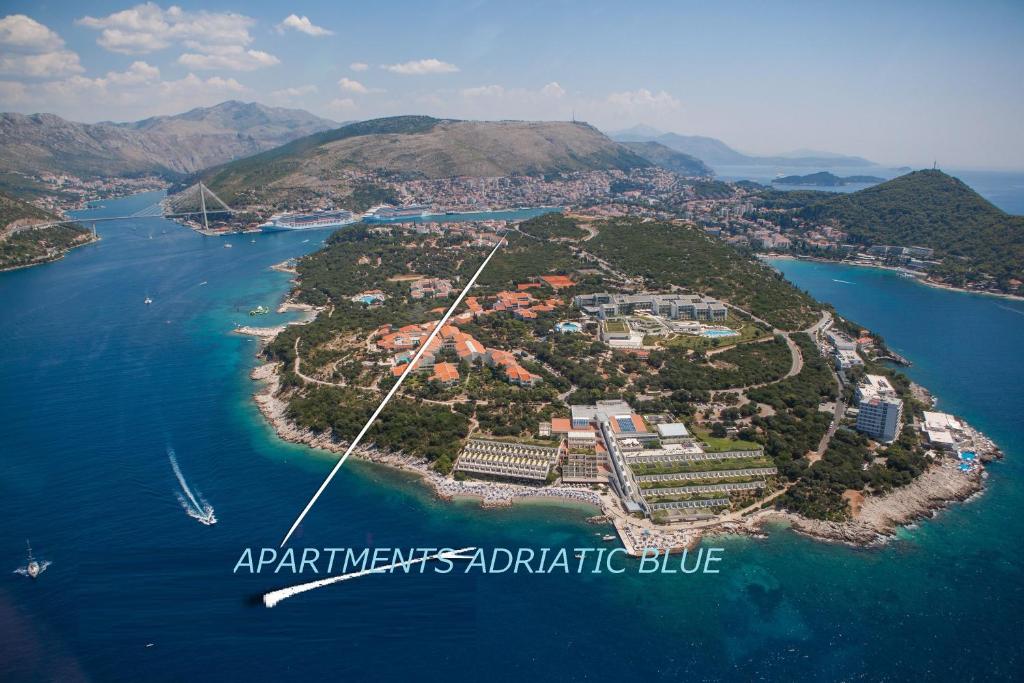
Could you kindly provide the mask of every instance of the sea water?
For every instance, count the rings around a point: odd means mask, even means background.
[[[881,272],[789,262],[778,263],[796,282],[886,337],[891,346],[915,361],[911,374],[939,393],[942,408],[965,416],[1007,450],[1007,461],[991,466],[986,494],[923,523],[883,549],[864,550],[819,543],[776,528],[767,539],[723,538],[718,574],[446,574],[373,575],[298,596],[268,611],[253,598],[290,581],[231,573],[244,547],[276,546],[336,457],[279,441],[251,402],[255,341],[231,332],[257,304],[274,309],[289,286],[289,275],[269,270],[271,265],[316,249],[329,231],[232,237],[233,248],[156,217],[99,225],[102,241],[73,251],[59,262],[0,275],[0,328],[4,339],[0,378],[0,558],[13,569],[23,563],[25,538],[54,565],[35,583],[13,574],[0,583],[0,679],[193,680],[337,679],[522,680],[754,679],[1020,678],[1024,670],[1019,639],[1022,592],[1023,361],[1024,306],[1017,302],[936,290]],[[592,508],[535,503],[496,511],[438,501],[412,476],[353,461],[345,465],[292,543],[302,547],[588,547],[609,528],[584,523]],[[216,505],[218,525],[201,526],[181,512],[166,449],[172,448],[188,480]],[[127,215],[155,201],[153,195],[108,202],[93,215]],[[289,318],[272,312],[260,324],[275,325]]]

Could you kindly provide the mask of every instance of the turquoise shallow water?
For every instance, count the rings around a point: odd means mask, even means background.
[[[327,233],[281,233],[232,238],[233,249],[158,218],[99,227],[104,240],[53,264],[0,275],[0,324],[6,353],[0,367],[0,559],[13,569],[21,561],[25,536],[53,565],[35,584],[13,573],[0,578],[0,679],[191,680],[262,680],[270,677],[377,680],[411,676],[421,680],[634,680],[641,677],[702,679],[1019,679],[1021,675],[1021,486],[1024,305],[932,290],[884,273],[780,262],[795,281],[881,333],[916,363],[913,374],[941,394],[943,407],[964,415],[998,439],[1010,457],[992,468],[991,487],[982,498],[923,524],[884,549],[868,551],[821,545],[780,529],[765,540],[723,539],[722,573],[708,576],[416,575],[372,578],[308,594],[270,610],[249,606],[252,594],[287,582],[230,574],[244,546],[275,545],[331,464],[328,458],[276,440],[250,402],[253,342],[229,332],[256,304],[274,307],[287,287],[287,276],[267,269],[272,264],[316,248]],[[487,512],[470,503],[442,504],[405,475],[354,462],[347,465],[305,523],[297,544],[313,546],[592,546],[603,529],[583,524],[587,509],[534,504]],[[167,449],[173,448],[188,480],[214,505],[220,523],[207,529],[185,515],[177,501]],[[152,196],[107,203],[98,213],[123,216],[152,202]]]

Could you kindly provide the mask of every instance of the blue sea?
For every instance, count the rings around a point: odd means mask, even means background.
[[[332,464],[330,456],[278,441],[251,401],[255,343],[230,331],[258,304],[274,308],[289,287],[288,275],[269,270],[270,265],[319,248],[326,231],[207,238],[157,217],[100,225],[101,242],[75,250],[59,262],[0,275],[0,324],[4,350],[0,376],[0,559],[13,571],[24,559],[24,540],[53,565],[35,582],[9,572],[0,577],[0,680],[122,681],[279,680],[575,681],[656,679],[741,680],[1022,679],[1021,643],[1024,477],[1024,304],[937,290],[882,272],[786,261],[776,264],[795,282],[880,334],[916,363],[910,374],[938,392],[942,407],[970,419],[1006,448],[1007,461],[992,466],[987,493],[901,534],[900,540],[875,551],[830,546],[776,528],[767,539],[723,538],[707,543],[725,548],[719,575],[376,575],[306,594],[270,610],[252,605],[253,595],[289,583],[289,578],[231,574],[245,547],[275,546]],[[314,547],[594,546],[608,529],[584,523],[592,509],[532,503],[500,511],[440,502],[408,475],[349,461],[307,519],[294,543]],[[172,449],[189,484],[214,506],[219,524],[203,527],[181,509],[169,458]],[[131,214],[157,199],[149,195],[108,202],[94,216]],[[260,325],[287,319],[273,312]]]

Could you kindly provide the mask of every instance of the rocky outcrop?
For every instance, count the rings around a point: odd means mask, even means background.
[[[866,497],[857,516],[849,521],[831,522],[809,519],[795,514],[770,512],[751,519],[757,524],[780,516],[788,520],[794,530],[816,538],[855,545],[874,545],[885,541],[900,527],[930,516],[954,502],[963,501],[981,491],[983,487],[982,474],[978,471],[967,473],[960,471],[956,462],[951,459],[944,459],[930,468],[910,484],[886,494]]]

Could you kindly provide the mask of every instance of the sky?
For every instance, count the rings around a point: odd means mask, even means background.
[[[231,99],[300,108],[339,122],[402,114],[482,119],[584,120],[608,132],[643,124],[665,131],[715,137],[746,153],[773,154],[806,149],[855,154],[886,165],[1024,169],[1024,2],[791,2],[577,1],[455,2],[222,1],[138,4],[105,0],[74,2],[0,0],[0,111],[49,112],[77,121],[128,120],[178,112]]]

